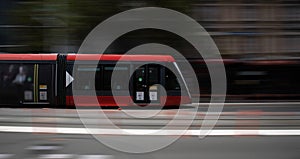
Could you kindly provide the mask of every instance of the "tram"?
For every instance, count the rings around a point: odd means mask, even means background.
[[[51,107],[68,107],[81,106],[128,106],[136,104],[142,106],[154,105],[173,106],[185,103],[186,104],[191,102],[191,97],[188,89],[174,58],[168,55],[128,55],[106,54],[0,54],[0,105],[13,106],[25,106],[41,105]],[[113,71],[129,79],[129,83],[124,83],[123,79],[112,80],[112,75]],[[95,74],[94,78],[85,79],[91,74]],[[116,102],[114,96],[121,100],[121,102]],[[96,65],[91,65],[91,62],[96,63]],[[175,72],[168,68],[174,68]]]

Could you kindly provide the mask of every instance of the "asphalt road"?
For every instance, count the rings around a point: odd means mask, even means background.
[[[79,158],[95,159],[110,158],[176,158],[192,158],[217,159],[221,158],[236,159],[268,158],[277,159],[300,159],[300,103],[240,103],[238,104],[226,104],[221,115],[214,128],[209,135],[201,139],[198,136],[199,130],[204,121],[207,109],[207,105],[203,104],[195,111],[193,108],[196,104],[184,107],[179,113],[177,109],[170,109],[159,111],[155,109],[143,110],[131,108],[121,110],[113,109],[104,109],[103,114],[99,114],[97,109],[90,109],[80,110],[80,116],[76,109],[22,109],[0,108],[0,158]],[[138,149],[152,142],[168,140],[175,137],[179,137],[179,139],[172,143],[165,146],[161,149],[151,152],[139,154],[135,154],[118,151],[97,140],[97,136],[105,140],[112,140],[120,145],[125,145],[130,148],[136,147]],[[209,123],[201,128],[205,130],[211,127],[218,112],[212,112],[207,114]],[[175,121],[168,130],[152,134],[153,130],[163,129],[171,121]],[[191,119],[191,125],[183,134],[179,133],[186,127]],[[109,125],[112,123],[119,128],[117,132]],[[86,131],[86,127],[94,130],[92,131]],[[190,115],[196,115],[193,120]],[[123,141],[137,141],[133,143]],[[124,131],[133,131],[128,133],[124,133]],[[174,115],[178,116],[174,120]]]

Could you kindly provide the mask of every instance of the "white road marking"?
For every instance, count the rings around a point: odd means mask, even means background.
[[[80,155],[80,157],[79,155],[77,159],[110,159],[115,158],[113,156],[109,155]]]
[[[57,150],[62,149],[62,146],[31,146],[25,149],[30,150],[39,151],[50,150]]]
[[[44,154],[37,157],[40,159],[113,159],[114,157],[110,155],[84,155],[68,154]]]
[[[135,135],[158,136],[181,135],[194,136],[198,136],[203,131],[199,130],[167,130],[145,129],[103,129],[95,128],[91,129],[81,128],[73,128],[51,127],[34,127],[12,126],[0,126],[0,132],[4,132],[27,133],[43,133],[66,134],[83,134],[83,135],[87,134],[110,135]],[[242,135],[251,136],[253,135],[258,136],[300,136],[300,129],[294,129],[290,130],[286,129],[279,130],[264,130],[258,129],[260,130],[251,129],[245,130],[247,129],[227,129],[221,130],[211,130],[208,136],[244,136]]]
[[[39,158],[42,159],[68,159],[68,158],[72,159],[74,155],[70,154],[43,154],[45,155],[40,155]]]
[[[0,154],[0,159],[6,159],[11,158],[15,155],[13,154]]]

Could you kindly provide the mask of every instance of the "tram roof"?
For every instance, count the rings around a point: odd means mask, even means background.
[[[53,61],[57,60],[57,54],[0,54],[0,60],[16,60],[21,61],[23,60],[28,61],[32,60],[43,61],[50,61],[55,60]]]
[[[175,60],[172,56],[168,55],[130,55],[112,54],[68,54],[67,56],[67,60],[71,61],[80,60],[91,60],[110,61],[152,61],[169,62],[175,62]]]
[[[70,61],[80,60],[84,60],[88,61],[88,60],[113,61],[148,61],[169,62],[174,62],[175,60],[172,56],[168,55],[131,55],[111,54],[66,54],[67,56],[67,60]],[[23,61],[21,60],[28,61],[32,60],[41,61],[53,61],[57,60],[57,55],[59,54],[0,54],[0,60],[12,60]]]

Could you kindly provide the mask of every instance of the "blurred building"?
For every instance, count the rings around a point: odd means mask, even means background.
[[[298,55],[300,52],[300,45],[298,44],[300,39],[300,2],[295,0],[258,1],[238,0],[231,1],[213,0],[183,0],[161,1],[130,1],[126,2],[103,0],[99,1],[95,0],[88,1],[64,0],[58,3],[50,0],[37,1],[23,0],[19,0],[9,5],[11,7],[1,7],[1,27],[0,45],[12,47],[0,47],[0,52],[76,52],[83,39],[91,29],[105,19],[115,14],[125,10],[140,7],[144,7],[153,6],[170,8],[187,14],[198,21],[212,36],[223,55],[250,55]],[[9,2],[4,0],[0,4],[3,6]],[[155,38],[155,34],[150,34],[147,38]],[[185,50],[183,54],[188,54],[189,50]]]
[[[209,31],[223,55],[242,55],[249,54],[262,55],[295,54],[300,53],[300,47],[299,43],[300,39],[300,6],[299,1],[233,1],[229,2],[225,1],[208,1],[206,2],[200,2],[192,4],[191,15],[194,18],[198,21]]]

